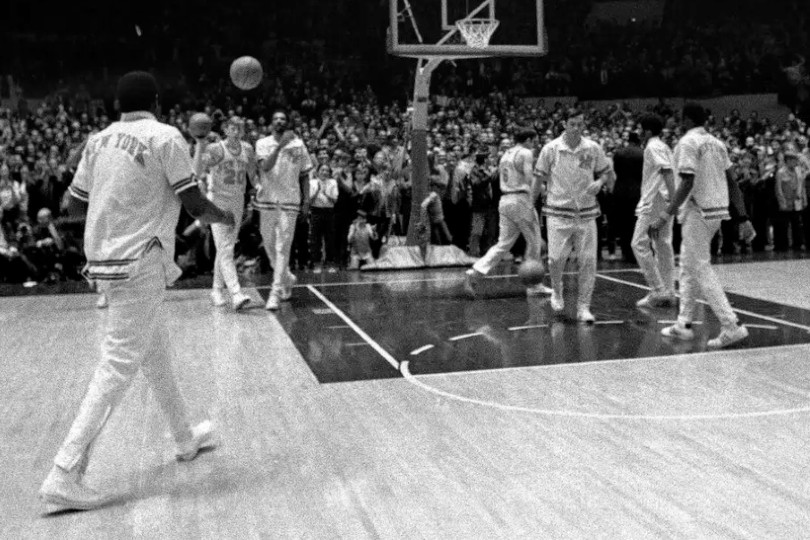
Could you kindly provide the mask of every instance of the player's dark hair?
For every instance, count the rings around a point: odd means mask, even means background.
[[[643,131],[650,131],[653,136],[658,136],[662,133],[664,125],[662,118],[660,116],[653,114],[646,114],[641,118],[640,123],[641,127]]]
[[[684,119],[688,118],[697,126],[703,126],[707,119],[707,113],[704,107],[698,103],[693,102],[689,102],[684,105],[682,113]]]
[[[515,132],[514,137],[516,144],[522,144],[529,140],[530,140],[537,136],[537,132],[531,128],[518,128]]]
[[[116,96],[119,107],[119,111],[123,113],[137,111],[151,111],[157,102],[158,90],[156,79],[152,74],[142,71],[132,71],[124,75],[119,79],[116,90]]]

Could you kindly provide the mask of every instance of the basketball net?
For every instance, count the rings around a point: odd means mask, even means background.
[[[477,49],[484,49],[488,47],[491,38],[499,25],[498,19],[469,18],[456,21],[456,26],[469,47]]]

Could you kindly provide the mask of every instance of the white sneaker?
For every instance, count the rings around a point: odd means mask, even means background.
[[[176,457],[177,461],[190,461],[194,459],[202,449],[216,447],[218,443],[216,439],[216,432],[210,420],[205,420],[191,428],[192,436],[189,440],[177,444]]]
[[[682,340],[690,340],[694,338],[694,332],[692,329],[680,324],[681,323],[677,323],[661,330],[661,334],[665,337],[672,338],[676,338]]]
[[[289,301],[292,296],[292,290],[295,285],[298,281],[296,276],[290,273],[290,277],[287,279],[283,289],[279,296],[281,301]]]
[[[217,307],[225,306],[227,302],[224,294],[223,289],[217,288],[213,288],[210,294],[211,294],[212,304]]]
[[[595,317],[591,312],[588,306],[580,306],[577,311],[577,321],[582,322],[589,324],[593,324],[595,321]]]
[[[316,274],[321,274],[322,272],[322,267],[318,266],[317,266],[313,269],[313,273]]]
[[[232,305],[233,309],[237,311],[240,310],[248,304],[249,304],[251,300],[249,296],[245,294],[240,291],[232,296]]]
[[[102,293],[98,295],[98,298],[96,303],[96,307],[99,309],[103,309],[108,307],[108,300],[106,294]]]
[[[275,311],[279,310],[280,306],[280,299],[276,293],[271,293],[266,304],[265,308],[266,310]]]
[[[69,510],[89,510],[101,507],[113,501],[115,496],[101,494],[83,484],[77,470],[66,471],[54,465],[41,487],[39,493],[40,500],[45,504],[47,513],[52,513]]]
[[[747,329],[744,325],[740,325],[732,329],[722,329],[720,333],[716,338],[710,339],[707,343],[707,347],[713,349],[717,349],[726,347],[743,340],[749,336],[749,333]]]
[[[563,295],[561,294],[558,295],[555,291],[552,291],[550,301],[552,309],[556,312],[563,312],[565,305]]]
[[[526,291],[527,296],[531,297],[534,296],[549,295],[553,294],[553,289],[541,283],[527,288]]]
[[[663,295],[657,293],[651,292],[635,303],[638,308],[654,308],[659,307],[663,305],[664,301]]]

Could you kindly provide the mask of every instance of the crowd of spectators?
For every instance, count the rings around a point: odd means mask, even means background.
[[[338,101],[313,85],[304,85],[305,91],[290,113],[290,121],[316,161],[312,183],[313,194],[338,186],[336,201],[323,203],[330,210],[328,220],[299,220],[291,264],[297,269],[332,270],[369,257],[366,249],[361,256],[349,240],[350,230],[377,257],[385,244],[406,234],[411,217],[411,179],[409,159],[409,110],[402,104],[381,102],[370,88]],[[50,103],[24,115],[5,109],[0,115],[0,279],[28,283],[78,278],[81,265],[81,224],[65,215],[65,195],[84,139],[112,121],[103,110],[77,113],[64,104]],[[538,148],[561,133],[563,104],[541,105],[496,91],[485,97],[434,98],[430,108],[429,156],[432,197],[439,199],[447,233],[433,238],[436,243],[451,242],[474,256],[483,252],[497,237],[498,185],[496,167],[501,153],[512,144],[510,135],[518,125],[532,125],[540,135]],[[807,209],[807,186],[810,158],[808,125],[793,115],[780,126],[753,113],[746,118],[735,111],[725,118],[709,117],[708,128],[726,142],[735,165],[734,174],[742,189],[758,236],[750,250],[804,249],[810,234],[810,216]],[[636,120],[641,112],[619,103],[602,110],[587,110],[588,135],[600,143],[610,156],[640,130]],[[178,226],[178,258],[188,274],[209,271],[213,257],[210,234],[186,216]],[[246,117],[246,140],[252,143],[269,132],[268,115],[249,101],[224,110],[211,103],[204,107],[217,125],[234,114]],[[247,211],[239,242],[240,265],[256,264],[262,258],[256,216]],[[628,207],[616,200],[617,194],[603,194],[602,238],[608,253],[616,253],[616,231],[610,225],[619,221],[614,209]],[[663,99],[652,109],[667,120],[663,139],[672,146],[681,134],[677,114]],[[178,104],[164,111],[162,119],[186,133],[190,113]],[[749,248],[738,244],[730,227],[717,248],[729,254]]]
[[[362,90],[369,84],[383,100],[400,99],[411,92],[413,61],[386,55],[387,2],[356,0],[333,2],[306,0],[266,9],[264,4],[250,1],[235,3],[182,1],[137,13],[112,5],[90,10],[104,21],[100,26],[93,17],[83,17],[68,26],[63,20],[80,11],[86,0],[34,17],[20,0],[13,0],[8,27],[16,29],[0,37],[0,59],[28,96],[52,92],[58,79],[60,92],[107,96],[116,77],[133,66],[146,67],[158,75],[174,101],[208,98],[228,93],[227,69],[231,59],[247,53],[259,58],[270,76],[257,93],[267,102],[290,99],[308,81],[335,95]],[[807,35],[808,12],[802,0],[787,0],[776,4],[762,0],[699,2],[695,0],[668,0],[662,21],[608,21],[585,25],[593,0],[545,2],[549,54],[541,58],[501,58],[448,65],[436,73],[433,87],[436,94],[484,96],[494,88],[509,89],[517,95],[550,96],[568,95],[588,99],[672,96],[701,97],[729,93],[780,92],[786,100],[807,100],[808,79],[804,69],[796,80],[792,71],[810,51]],[[49,27],[46,22],[52,17],[57,21]]]
[[[292,259],[297,268],[346,266],[351,259],[350,231],[368,247],[356,261],[378,256],[384,243],[405,233],[410,222],[411,204],[407,102],[412,92],[414,61],[387,56],[384,44],[388,2],[300,0],[268,10],[263,3],[179,2],[153,9],[90,6],[89,0],[54,6],[34,18],[32,4],[11,0],[5,14],[10,31],[0,35],[0,60],[13,72],[16,97],[49,93],[41,107],[0,110],[0,280],[35,282],[76,278],[81,256],[81,224],[64,216],[64,194],[78,158],[78,148],[88,135],[107,126],[114,114],[111,92],[117,75],[135,65],[155,71],[162,83],[163,119],[184,131],[190,112],[205,110],[217,123],[234,114],[247,119],[246,139],[251,143],[267,133],[269,113],[278,106],[290,109],[292,123],[311,151],[322,185],[338,185],[332,220],[300,221]],[[562,95],[589,98],[649,96],[705,96],[718,94],[777,91],[797,114],[780,126],[754,115],[711,118],[710,129],[727,142],[758,233],[753,249],[799,247],[810,223],[803,184],[807,165],[808,77],[803,58],[808,53],[807,12],[800,0],[775,4],[761,0],[724,1],[668,0],[662,21],[616,21],[585,26],[593,0],[545,3],[550,54],[543,58],[498,58],[443,64],[433,78],[430,122],[431,218],[447,222],[434,241],[450,241],[476,256],[496,237],[497,184],[493,176],[499,155],[511,142],[508,136],[516,125],[534,124],[543,143],[559,133],[561,105],[547,98],[543,106],[525,97]],[[610,153],[628,143],[640,112],[616,106],[588,112],[589,132]],[[210,267],[212,245],[205,229],[185,220],[178,227],[179,256],[190,273]],[[259,89],[239,92],[226,78],[231,58],[247,53],[261,59],[266,75]],[[244,262],[260,257],[260,239],[249,211],[239,239]],[[615,253],[611,214],[626,204],[614,204],[616,195],[604,194],[603,241]],[[664,138],[672,145],[680,134],[675,116],[663,99],[655,111],[669,120]],[[719,250],[739,250],[729,229]],[[13,94],[5,77],[0,82],[0,96]],[[796,170],[796,187],[788,186],[786,169]],[[364,222],[352,227],[360,209]]]

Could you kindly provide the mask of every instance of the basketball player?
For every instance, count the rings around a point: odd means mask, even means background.
[[[632,248],[640,268],[652,291],[636,303],[637,307],[648,308],[675,304],[674,255],[672,244],[673,220],[672,216],[660,229],[656,239],[652,241],[649,234],[650,225],[668,205],[675,193],[672,150],[659,138],[663,128],[663,120],[656,115],[650,114],[641,118],[640,123],[645,141],[641,195],[636,210],[637,220],[632,241]]]
[[[245,187],[246,177],[254,185],[256,181],[256,161],[253,149],[250,145],[242,140],[244,129],[244,121],[237,117],[232,117],[224,123],[225,140],[219,141],[206,147],[208,139],[203,139],[195,151],[205,152],[204,163],[211,173],[209,177],[208,197],[214,204],[233,213],[236,226],[230,227],[223,224],[212,224],[211,228],[216,248],[216,256],[214,266],[213,286],[211,294],[212,301],[215,306],[222,306],[227,303],[222,290],[226,287],[230,293],[233,310],[239,310],[250,302],[250,298],[241,291],[234,259],[234,250],[244,209]]]
[[[696,313],[698,296],[702,295],[721,323],[721,334],[707,342],[707,347],[715,349],[725,347],[745,339],[748,335],[746,327],[740,324],[711,265],[710,247],[712,238],[718,231],[722,220],[729,219],[729,170],[732,165],[724,144],[705,130],[706,112],[700,104],[688,103],[683,108],[683,127],[687,130],[676,146],[674,164],[680,178],[680,183],[671,202],[650,225],[651,235],[658,235],[677,211],[682,228],[680,291],[680,305],[677,323],[662,330],[663,336],[685,340],[694,339],[692,324]]]
[[[296,278],[289,270],[290,250],[298,214],[308,215],[310,203],[309,172],[313,167],[312,161],[305,145],[293,132],[287,130],[287,116],[285,112],[278,110],[273,113],[271,121],[272,134],[256,141],[256,156],[259,162],[261,180],[256,196],[256,206],[261,212],[260,228],[264,246],[273,269],[273,285],[266,306],[266,310],[278,310],[281,301],[290,299]]]
[[[552,287],[551,306],[556,313],[564,310],[563,287],[563,273],[569,255],[574,251],[579,265],[577,318],[579,322],[592,323],[596,320],[590,310],[590,306],[596,277],[597,255],[597,227],[596,220],[601,213],[596,197],[605,185],[612,189],[614,178],[613,172],[604,151],[598,143],[582,135],[585,125],[584,115],[579,109],[570,109],[566,112],[564,133],[544,146],[536,163],[535,172],[540,182],[546,186],[547,197],[544,212],[547,216],[549,260],[549,271]]]
[[[41,487],[40,496],[49,511],[97,508],[112,499],[84,485],[84,479],[93,443],[139,371],[143,372],[168,420],[180,460],[192,460],[202,448],[214,445],[214,432],[209,420],[191,427],[185,402],[172,371],[173,349],[163,317],[165,290],[182,273],[174,263],[174,241],[181,203],[192,216],[205,222],[233,224],[233,216],[204,198],[196,185],[195,174],[202,172],[201,158],[192,163],[188,145],[177,129],[156,121],[154,114],[157,109],[157,85],[153,76],[145,72],[130,72],[119,80],[116,92],[122,118],[92,137],[86,147],[69,190],[71,212],[87,212],[84,240],[87,259],[86,275],[97,282],[108,298],[109,312],[100,361],[72,426],[54,460],[54,465]]]
[[[491,247],[483,257],[474,263],[473,267],[466,272],[465,290],[474,295],[476,282],[491,271],[511,249],[522,233],[526,241],[525,260],[540,261],[544,243],[542,239],[540,221],[534,205],[540,193],[538,184],[531,173],[534,159],[533,149],[537,139],[537,133],[532,129],[519,129],[514,137],[516,144],[505,152],[499,163],[500,186],[502,194],[499,204],[499,238],[497,244]],[[541,283],[527,288],[527,296],[547,294],[550,290]]]

